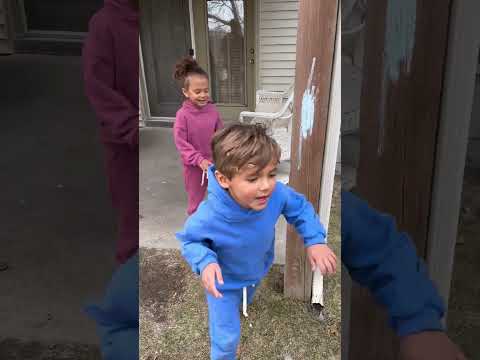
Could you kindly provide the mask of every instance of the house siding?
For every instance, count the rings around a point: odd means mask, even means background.
[[[259,14],[257,28],[258,33],[257,46],[259,50],[258,61],[257,89],[277,91],[282,91],[286,89],[293,83],[295,75],[296,43],[296,38],[298,22],[298,0],[258,0],[258,12]]]

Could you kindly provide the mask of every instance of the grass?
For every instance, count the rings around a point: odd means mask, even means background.
[[[480,359],[480,284],[478,280],[480,273],[480,243],[477,238],[480,231],[480,171],[466,168],[462,198],[462,211],[460,215],[459,230],[459,236],[461,240],[456,246],[448,312],[447,331],[452,340],[460,346],[468,358],[473,360]]]
[[[140,352],[142,360],[158,360],[209,359],[209,346],[207,310],[203,289],[197,276],[192,273],[177,250],[164,250],[142,249],[140,264]],[[334,276],[326,278],[324,283],[325,301],[324,317],[320,320],[319,313],[310,305],[299,301],[283,298],[283,267],[275,265],[258,290],[252,305],[249,306],[249,319],[242,318],[242,333],[240,345],[240,360],[255,360],[340,359],[341,281],[340,271]],[[335,186],[329,233],[329,243],[340,259],[340,197],[338,184]]]

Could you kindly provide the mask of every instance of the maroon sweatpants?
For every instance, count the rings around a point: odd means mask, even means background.
[[[187,193],[188,201],[187,214],[190,215],[194,213],[204,198],[206,193],[207,187],[207,178],[205,175],[203,186],[202,183],[202,175],[203,171],[197,166],[188,166],[184,165],[183,174],[184,175],[185,187]]]
[[[116,259],[118,264],[123,264],[129,258],[137,252],[139,247],[139,159],[138,146],[134,149],[128,145],[108,143],[104,144],[106,159],[106,167],[108,178],[108,184],[112,199],[113,206],[117,214],[118,236],[116,250]]]

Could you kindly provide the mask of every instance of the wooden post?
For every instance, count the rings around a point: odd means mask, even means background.
[[[375,208],[394,216],[400,229],[410,234],[417,247],[418,255],[425,257],[427,246],[437,134],[439,124],[451,0],[370,0],[367,15],[365,51],[360,120],[360,158],[357,176],[358,182],[358,194]],[[386,360],[398,358],[398,341],[388,326],[385,312],[377,307],[368,292],[355,286],[352,290],[350,341],[350,359],[357,359],[360,353],[362,359],[379,359]]]
[[[335,44],[334,62],[332,74],[328,122],[325,143],[319,206],[319,218],[329,234],[329,229],[330,215],[338,156],[341,124],[341,27],[340,10],[337,14],[337,25]],[[324,307],[323,276],[320,270],[316,270],[313,274],[312,296],[311,301],[314,304],[319,304]],[[341,258],[341,253],[336,256]]]
[[[295,87],[294,116],[292,135],[291,167],[289,184],[304,195],[318,210],[325,143],[329,110],[331,79],[333,64],[338,5],[338,0],[300,0],[299,7],[299,19],[297,35]],[[305,255],[304,243],[297,235],[289,225],[287,232],[286,266],[285,275],[285,296],[310,301],[312,289],[312,272]]]
[[[470,125],[472,118],[472,110],[475,87],[475,83],[480,45],[480,23],[477,18],[480,11],[480,2],[476,0],[458,0],[453,3],[450,19],[450,27],[449,46],[445,71],[444,92],[442,103],[442,113],[439,131],[434,182],[429,231],[427,260],[430,275],[437,285],[440,293],[448,307],[457,234],[465,164]]]

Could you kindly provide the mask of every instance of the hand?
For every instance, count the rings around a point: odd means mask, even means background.
[[[202,283],[207,292],[214,296],[216,298],[220,298],[224,296],[216,289],[215,281],[215,277],[217,279],[219,284],[223,285],[224,283],[220,267],[217,263],[211,263],[204,268],[201,274]]]
[[[332,274],[336,272],[336,267],[337,259],[335,255],[331,249],[325,244],[318,244],[307,247],[307,255],[311,265],[313,272],[317,269],[321,270],[322,275]]]
[[[209,166],[213,163],[206,159],[205,159],[203,160],[202,160],[199,166],[203,171],[207,171]]]
[[[426,331],[414,334],[403,337],[400,342],[400,360],[466,360],[465,356],[461,351],[448,337],[444,332],[438,331]]]

